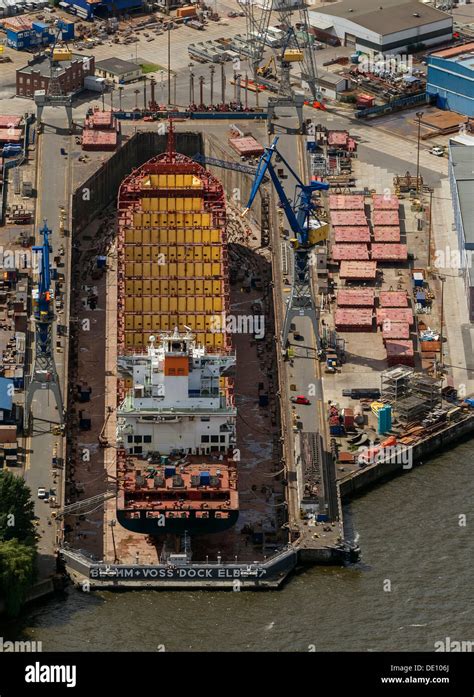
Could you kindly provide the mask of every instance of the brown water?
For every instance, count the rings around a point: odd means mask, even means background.
[[[166,650],[202,651],[267,650],[307,651],[312,643],[317,650],[421,651],[434,649],[434,642],[449,637],[453,640],[474,640],[474,612],[472,576],[474,508],[473,457],[474,442],[465,444],[374,490],[346,507],[345,514],[357,535],[362,549],[362,561],[358,565],[344,568],[314,568],[293,578],[280,592],[208,592],[202,591],[98,593],[86,594],[70,589],[66,600],[55,599],[34,608],[23,618],[0,628],[5,639],[31,639],[43,641],[43,651],[124,651],[158,650],[162,644]],[[467,515],[467,527],[460,527],[458,521],[461,514]],[[391,581],[391,593],[383,590],[387,580]]]

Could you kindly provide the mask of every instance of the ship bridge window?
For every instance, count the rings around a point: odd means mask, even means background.
[[[210,417],[208,416],[204,416],[199,419],[203,422],[208,422],[210,421]]]
[[[225,434],[223,437],[221,434],[220,438],[220,442],[223,443],[227,442],[226,441],[226,437]]]
[[[146,443],[151,443],[152,441],[152,436],[150,435],[145,435],[143,438],[143,442]]]
[[[211,438],[211,443],[215,443],[219,442],[219,440],[218,436],[214,435],[212,435]]]
[[[142,454],[143,450],[142,446],[134,446],[133,451],[133,453],[137,455]]]
[[[209,435],[202,435],[201,438],[201,443],[209,443]]]
[[[142,443],[142,436],[138,435],[134,436],[134,443]]]
[[[132,435],[128,435],[127,437],[127,441],[128,443],[132,443],[133,441],[133,437]]]

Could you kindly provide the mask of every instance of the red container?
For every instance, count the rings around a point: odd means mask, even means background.
[[[373,314],[372,309],[362,308],[337,308],[335,315],[335,327],[337,331],[352,332],[363,332],[372,331],[373,325]]]
[[[391,340],[386,342],[387,360],[389,366],[394,366],[400,364],[411,366],[414,366],[414,355],[413,342],[410,340]]]
[[[368,226],[347,226],[343,227],[334,227],[334,237],[336,243],[370,243],[371,239],[370,234],[370,230]]]
[[[331,224],[334,226],[367,226],[367,219],[363,210],[352,210],[348,211],[342,210],[338,211],[331,211],[330,214]]]
[[[372,213],[372,222],[373,226],[400,226],[400,223],[398,210],[374,210]]]
[[[399,200],[397,196],[393,195],[386,196],[385,194],[374,194],[372,199],[374,210],[392,210],[399,211]]]
[[[338,307],[373,307],[375,298],[374,289],[362,288],[360,289],[341,289],[337,294],[337,303]]]
[[[369,253],[367,244],[336,244],[338,245],[333,245],[331,253],[332,259],[336,261],[349,260],[369,260]]]
[[[329,206],[330,210],[364,210],[365,203],[364,202],[364,196],[360,195],[342,194],[331,194],[329,197]]]
[[[399,226],[374,226],[373,231],[374,242],[379,243],[399,243],[401,235]]]
[[[408,252],[407,245],[403,244],[387,243],[373,243],[371,249],[371,259],[378,261],[392,261],[396,262],[401,261],[406,261],[408,257]]]
[[[385,320],[389,320],[392,322],[403,322],[407,323],[411,326],[414,322],[413,311],[409,308],[377,308],[376,313],[376,321],[378,325],[382,324]]]
[[[380,307],[408,307],[408,299],[406,291],[381,291],[379,297],[379,303]]]
[[[377,271],[377,261],[341,261],[339,275],[341,279],[366,281],[367,280],[375,280]]]
[[[382,324],[382,335],[384,343],[388,340],[393,340],[397,339],[408,340],[410,333],[410,328],[408,323],[402,322],[395,322],[391,321]]]
[[[353,409],[351,408],[344,408],[343,413],[344,422],[344,426],[347,428],[352,428],[354,424],[354,416]]]

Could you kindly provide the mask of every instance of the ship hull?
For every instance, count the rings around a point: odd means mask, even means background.
[[[132,518],[127,517],[126,511],[117,509],[117,519],[121,526],[122,526],[131,532],[150,535],[183,534],[204,535],[222,532],[234,526],[239,518],[239,511],[229,511],[227,519],[218,519],[211,517],[207,519],[200,520],[195,518],[189,519],[166,519],[166,524],[161,527],[158,523],[159,518],[146,518],[146,511],[140,511],[140,517]]]

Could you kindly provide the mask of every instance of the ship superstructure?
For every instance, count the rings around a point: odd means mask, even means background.
[[[118,441],[129,455],[148,457],[155,452],[166,455],[175,454],[207,455],[213,453],[225,453],[235,445],[235,425],[236,411],[232,392],[227,375],[235,363],[235,354],[209,353],[205,347],[197,345],[193,335],[189,333],[180,334],[177,330],[159,335],[159,343],[152,337],[146,354],[133,354],[119,358],[119,370],[131,384],[117,410]]]

